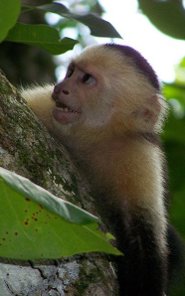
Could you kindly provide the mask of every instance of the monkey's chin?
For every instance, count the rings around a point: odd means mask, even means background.
[[[66,108],[61,108],[55,107],[57,108],[54,108],[53,112],[53,116],[56,121],[62,124],[66,124],[74,122],[78,120],[80,116],[80,113]]]

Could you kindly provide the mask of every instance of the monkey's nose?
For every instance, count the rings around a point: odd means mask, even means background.
[[[60,84],[57,84],[54,88],[52,95],[52,98],[55,100],[59,99],[61,95],[69,95],[69,91],[65,88],[63,87],[63,83],[58,83]]]

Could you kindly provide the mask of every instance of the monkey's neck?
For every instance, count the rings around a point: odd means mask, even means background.
[[[124,137],[124,138],[96,143],[96,145],[84,146],[75,145],[75,150],[72,152],[82,172],[88,179],[89,183],[100,191],[103,189],[106,191],[111,192],[119,199],[123,199],[123,195],[132,202],[136,204],[140,202],[144,205],[143,200],[146,200],[147,203],[154,203],[157,196],[161,197],[163,193],[162,162],[162,154],[158,146],[151,143],[145,139],[138,139],[138,137]]]

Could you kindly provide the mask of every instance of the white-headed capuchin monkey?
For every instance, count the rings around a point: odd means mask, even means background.
[[[155,72],[146,60],[133,48],[126,46],[111,44],[106,44],[87,48],[70,63],[64,80],[55,86],[48,86],[22,91],[22,96],[27,100],[28,104],[49,130],[66,146],[78,168],[87,179],[101,215],[116,238],[118,248],[125,254],[116,259],[121,296],[167,296],[169,273],[172,268],[170,263],[173,251],[170,245],[175,236],[168,225],[165,201],[164,155],[161,149],[158,137],[167,109],[167,105],[160,94],[160,86]]]

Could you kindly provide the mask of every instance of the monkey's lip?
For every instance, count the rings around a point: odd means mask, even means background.
[[[56,106],[53,111],[53,116],[55,120],[63,124],[71,123],[75,121],[79,118],[80,114],[80,111],[72,108],[61,102],[57,101],[56,102]]]

